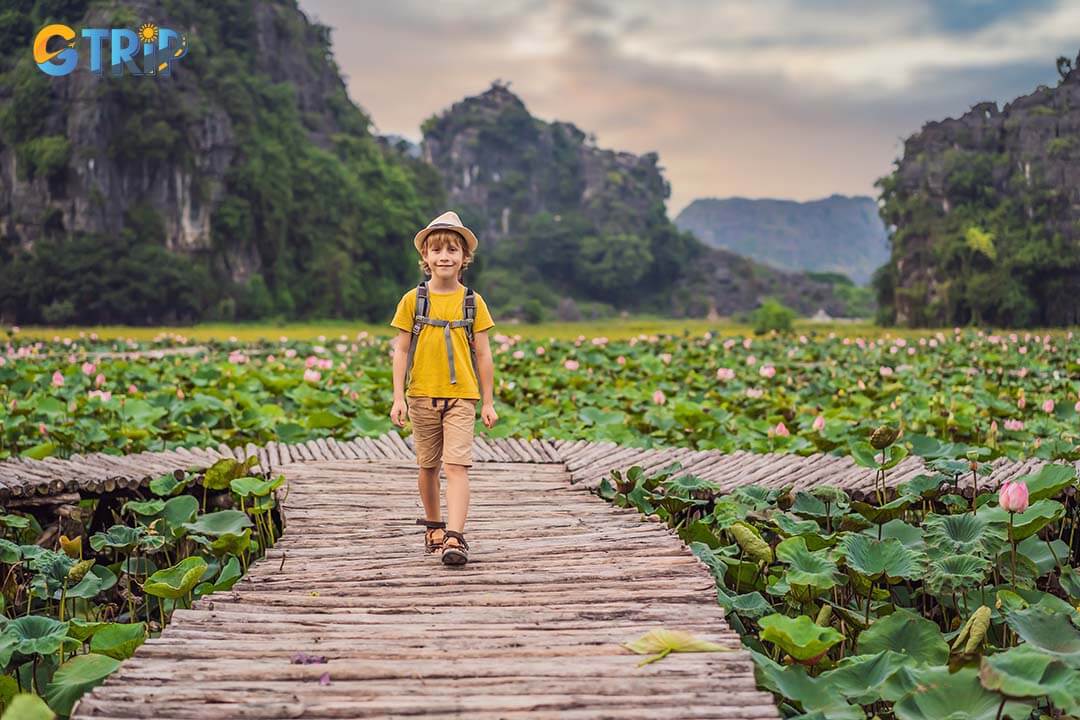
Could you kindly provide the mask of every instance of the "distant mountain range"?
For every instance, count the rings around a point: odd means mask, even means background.
[[[859,284],[868,283],[874,270],[890,258],[886,231],[874,199],[864,196],[848,197],[835,194],[820,200],[805,202],[778,199],[710,198],[695,200],[674,219],[678,228],[691,232],[708,245],[733,251],[741,255],[790,271],[823,271],[843,273]]]

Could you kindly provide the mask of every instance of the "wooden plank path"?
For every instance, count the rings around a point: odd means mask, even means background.
[[[625,470],[636,464],[653,473],[678,460],[683,466],[679,472],[691,472],[718,485],[724,494],[746,484],[780,487],[790,482],[798,491],[825,484],[843,488],[856,499],[873,499],[874,473],[855,464],[850,458],[820,453],[803,456],[780,453],[723,452],[672,447],[634,447],[605,442],[507,438],[493,439],[477,436],[474,442],[474,461],[564,464],[574,482],[593,489],[614,469]],[[145,452],[122,456],[99,453],[76,455],[66,460],[48,458],[42,461],[20,458],[0,462],[0,499],[12,505],[45,503],[44,498],[68,495],[57,502],[77,498],[71,494],[93,495],[147,485],[154,477],[178,469],[205,467],[223,457],[243,458],[254,453],[260,458],[260,470],[271,471],[287,464],[339,459],[414,459],[411,437],[402,439],[395,431],[377,437],[338,441],[331,438],[288,444],[272,442],[260,445],[176,448],[165,452]],[[1047,461],[1035,458],[1015,462],[1001,456],[991,463],[993,474],[979,479],[980,487],[995,486],[1001,481],[1035,471]],[[909,456],[887,474],[889,488],[927,471],[922,458]],[[959,483],[962,488],[970,486],[970,475],[964,475]]]
[[[147,641],[120,669],[78,703],[72,718],[341,718],[426,716],[476,718],[779,718],[770,694],[756,690],[752,661],[726,623],[709,570],[661,523],[643,522],[636,510],[620,510],[571,480],[562,462],[477,462],[470,471],[471,500],[465,533],[471,547],[469,564],[452,569],[424,551],[415,459],[402,457],[313,459],[279,465],[288,480],[285,534],[231,591],[203,597],[191,610],[177,610],[161,637]],[[638,669],[642,657],[620,646],[657,627],[684,630],[734,649],[730,652],[674,654]],[[297,652],[326,656],[326,664],[291,664]]]

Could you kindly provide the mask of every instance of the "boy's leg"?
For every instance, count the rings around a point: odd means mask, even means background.
[[[409,418],[413,428],[413,442],[419,468],[418,487],[427,520],[437,521],[441,519],[439,483],[440,461],[443,446],[441,420],[438,412],[431,404],[433,398],[423,397],[408,397],[407,402]]]
[[[448,482],[447,493],[447,529],[463,533],[470,500],[468,469],[472,464],[472,450],[473,436],[476,414],[476,400],[458,398],[451,399],[443,420],[443,451],[442,458]]]

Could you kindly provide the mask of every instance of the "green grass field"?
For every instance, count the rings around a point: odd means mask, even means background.
[[[363,331],[378,335],[391,335],[389,324],[376,325],[349,321],[322,321],[306,323],[274,324],[262,323],[206,324],[183,327],[139,327],[117,326],[79,327],[22,327],[17,336],[24,339],[78,338],[81,333],[95,333],[102,339],[127,339],[150,341],[162,334],[182,335],[192,341],[225,340],[235,338],[240,341],[275,340],[283,336],[293,340],[313,340],[321,336],[333,338],[345,335],[350,338]],[[558,322],[534,324],[497,322],[493,331],[529,339],[590,337],[605,336],[612,340],[626,339],[639,335],[683,334],[700,335],[708,331],[721,335],[748,335],[753,333],[752,326],[723,320],[679,319],[652,317],[635,317],[601,321]],[[797,320],[794,327],[798,333],[825,335],[832,331],[840,335],[871,337],[919,337],[933,334],[940,329],[904,329],[879,327],[869,322],[815,322],[808,320]],[[1060,334],[1067,330],[1058,329],[1030,329],[1022,332]],[[0,339],[13,339],[9,331],[0,328]]]

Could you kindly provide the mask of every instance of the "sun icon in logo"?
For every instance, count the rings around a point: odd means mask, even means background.
[[[158,27],[152,23],[146,23],[139,27],[138,34],[139,40],[144,43],[155,43],[159,38]]]

